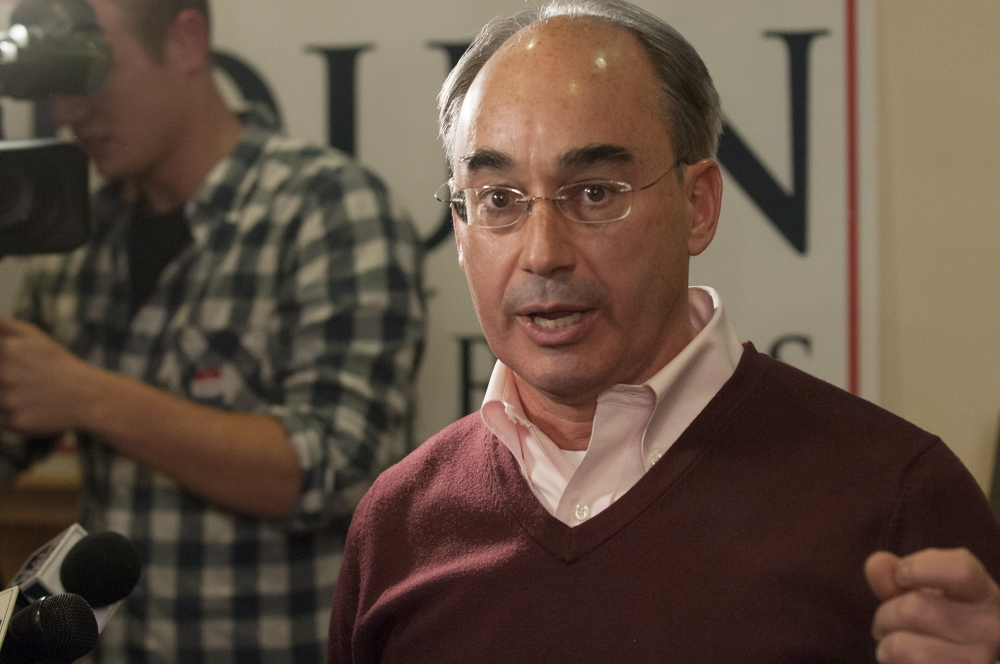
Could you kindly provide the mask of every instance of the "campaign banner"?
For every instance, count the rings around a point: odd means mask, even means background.
[[[877,400],[878,332],[876,240],[874,0],[639,0],[635,3],[668,21],[695,46],[707,64],[722,98],[726,124],[719,155],[725,178],[722,216],[715,241],[703,255],[692,260],[692,283],[716,287],[741,338],[752,341],[757,348],[853,392]],[[272,106],[286,133],[347,150],[383,177],[415,222],[427,248],[426,281],[430,333],[419,375],[415,438],[420,441],[478,405],[494,362],[478,325],[458,261],[447,208],[431,196],[449,176],[436,126],[436,95],[447,73],[478,31],[492,16],[537,4],[536,0],[429,0],[419,3],[388,0],[332,4],[324,0],[272,3],[259,0],[216,0],[213,4],[213,28],[220,82],[235,105],[246,99]],[[32,117],[29,111],[12,109],[10,117]]]

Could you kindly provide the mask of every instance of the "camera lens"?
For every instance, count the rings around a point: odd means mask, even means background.
[[[0,168],[0,229],[12,229],[28,220],[34,207],[35,193],[32,181],[24,173]]]

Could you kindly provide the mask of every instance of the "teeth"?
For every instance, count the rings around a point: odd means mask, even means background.
[[[533,321],[542,328],[549,329],[558,329],[570,326],[579,322],[582,316],[579,311],[568,316],[556,319],[549,319],[538,316],[533,316]]]

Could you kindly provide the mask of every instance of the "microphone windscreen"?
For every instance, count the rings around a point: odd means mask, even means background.
[[[82,596],[92,608],[100,608],[111,604],[129,595],[138,583],[141,570],[138,553],[134,545],[124,536],[115,532],[107,531],[87,535],[74,545],[63,560],[60,570],[60,580],[66,592]]]
[[[6,638],[0,653],[0,662],[15,664],[26,662],[37,662],[70,663],[89,653],[96,645],[98,637],[98,628],[92,609],[81,596],[66,593],[48,596],[20,611],[11,618]]]

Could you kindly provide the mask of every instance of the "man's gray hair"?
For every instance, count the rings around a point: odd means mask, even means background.
[[[493,54],[509,39],[522,29],[555,16],[590,17],[627,32],[638,40],[648,55],[659,83],[663,116],[674,146],[674,160],[685,163],[694,163],[702,158],[715,157],[722,128],[722,117],[719,97],[705,65],[695,50],[674,28],[650,13],[621,0],[553,0],[538,8],[529,8],[493,19],[483,28],[447,78],[438,97],[439,127],[449,163],[453,161],[455,125],[463,102],[476,76]]]

